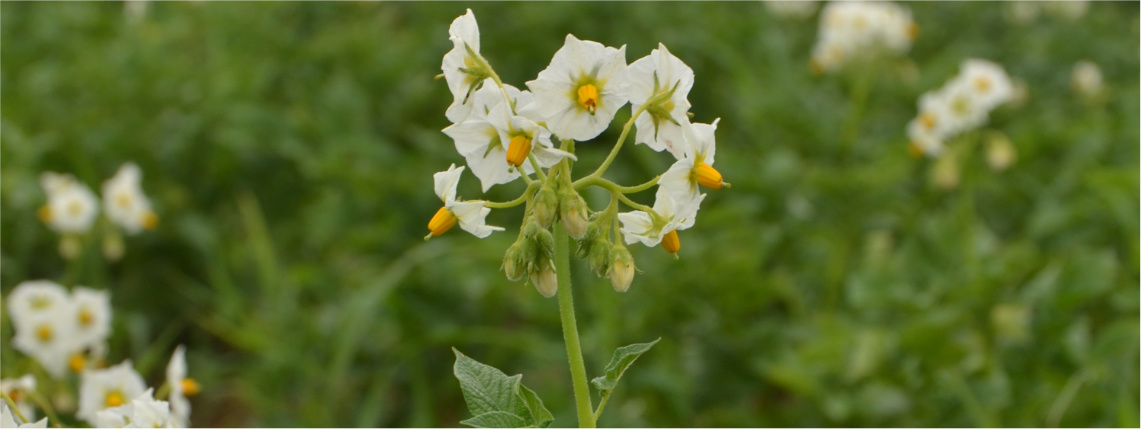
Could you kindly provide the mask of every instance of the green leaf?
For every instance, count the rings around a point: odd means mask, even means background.
[[[460,423],[478,427],[548,427],[553,420],[553,416],[536,394],[521,383],[521,375],[508,376],[496,368],[481,363],[470,358],[453,348],[456,358],[454,373],[457,378],[469,409],[475,417]]]
[[[462,424],[477,428],[507,428],[530,427],[525,420],[521,417],[511,413],[500,411],[493,411],[459,422]]]
[[[535,393],[525,386],[520,383],[519,395],[530,413],[533,423],[532,427],[547,428],[553,421],[553,415],[545,406],[542,401]]]
[[[605,375],[592,380],[592,385],[597,389],[601,391],[608,391],[613,389],[624,372],[639,356],[647,351],[661,339],[659,338],[652,342],[646,343],[634,344],[618,348],[615,352],[610,362],[605,369]]]

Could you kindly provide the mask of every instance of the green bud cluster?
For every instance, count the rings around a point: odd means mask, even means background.
[[[531,219],[523,229],[518,239],[507,250],[502,267],[510,281],[519,281],[526,276],[541,294],[547,297],[553,296],[557,290],[557,283],[554,276],[554,258],[555,244],[553,234],[547,229],[542,227],[537,220]]]

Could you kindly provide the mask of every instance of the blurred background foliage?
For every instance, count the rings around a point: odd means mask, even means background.
[[[690,96],[696,121],[720,120],[718,168],[734,187],[710,194],[676,261],[659,248],[631,247],[641,270],[629,292],[619,295],[578,261],[571,263],[588,372],[598,376],[616,346],[664,338],[629,374],[599,424],[613,426],[1138,426],[1139,172],[1138,3],[1096,3],[1078,20],[1044,14],[1029,22],[1013,22],[1009,6],[996,3],[908,3],[922,31],[906,58],[875,65],[866,103],[851,101],[857,73],[813,76],[807,65],[818,17],[777,17],[761,3],[480,3],[471,5],[481,26],[483,53],[506,81],[520,87],[545,67],[567,33],[626,49],[631,63],[662,43],[694,69],[697,79]],[[451,346],[525,380],[556,413],[555,426],[575,423],[556,301],[505,279],[498,266],[519,225],[522,209],[494,211],[488,222],[509,228],[482,241],[458,230],[425,244],[426,223],[441,203],[432,192],[432,174],[462,160],[442,130],[451,96],[438,74],[450,22],[469,5],[442,3],[153,3],[134,16],[120,3],[3,3],[0,102],[1,287],[5,296],[20,281],[52,278],[111,290],[115,314],[110,364],[130,357],[154,386],[174,345],[187,343],[190,372],[205,388],[194,400],[193,424],[200,426],[454,426],[468,415],[452,371]],[[993,112],[987,128],[1007,133],[1018,153],[1017,163],[1004,172],[988,169],[980,144],[960,157],[958,187],[942,190],[928,178],[933,161],[908,157],[904,129],[922,93],[941,86],[968,56],[997,61],[1029,89],[1025,102]],[[125,258],[103,262],[93,236],[83,258],[68,264],[57,252],[58,237],[35,218],[45,198],[37,177],[43,171],[70,172],[95,190],[128,160],[138,163],[162,221],[159,229],[128,238]],[[623,184],[639,183],[668,168],[668,156],[629,144],[607,175]],[[1070,90],[1070,70],[1079,59],[1096,62],[1105,76],[1106,96],[1089,101]],[[579,176],[597,166],[618,134],[617,124],[593,143],[579,144]],[[3,320],[3,377],[17,376],[11,327]],[[508,201],[523,188],[517,183],[491,189],[486,199]],[[478,199],[478,181],[467,175],[459,195]],[[595,210],[606,203],[588,195]]]

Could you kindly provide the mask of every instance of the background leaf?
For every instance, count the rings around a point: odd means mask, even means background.
[[[647,351],[660,340],[660,338],[648,343],[644,343],[634,344],[618,348],[615,352],[611,360],[607,365],[605,369],[605,375],[596,378],[591,381],[592,385],[597,389],[601,391],[612,390],[628,367],[640,356]]]

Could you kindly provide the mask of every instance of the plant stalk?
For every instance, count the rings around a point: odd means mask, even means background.
[[[556,274],[558,287],[557,292],[561,321],[568,357],[579,424],[580,428],[595,428],[595,422],[588,385],[584,361],[582,355],[574,310],[570,276],[569,245],[569,240],[567,232],[561,222],[556,222],[554,227]]]

